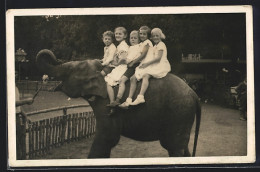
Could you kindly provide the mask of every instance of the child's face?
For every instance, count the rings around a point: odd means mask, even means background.
[[[103,39],[104,44],[107,46],[111,45],[112,41],[112,38],[109,36],[104,36]]]
[[[126,36],[122,30],[118,29],[115,31],[115,37],[116,41],[120,42],[124,40],[126,37]]]
[[[152,34],[152,41],[156,44],[160,42],[161,40],[160,34],[156,32]]]
[[[130,43],[132,46],[138,44],[139,43],[139,39],[137,34],[134,34],[130,35]]]
[[[140,30],[139,33],[140,40],[143,42],[144,41],[147,39],[148,39],[148,35],[146,31],[144,30]]]

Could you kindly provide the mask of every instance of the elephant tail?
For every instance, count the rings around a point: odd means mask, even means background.
[[[201,119],[201,106],[198,98],[197,97],[196,104],[196,121],[195,132],[194,143],[192,155],[194,158],[196,151],[197,143],[198,139],[199,131]]]

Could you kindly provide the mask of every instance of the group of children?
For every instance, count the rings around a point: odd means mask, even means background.
[[[151,29],[147,26],[142,26],[139,30],[135,30],[130,33],[129,43],[131,44],[130,48],[126,42],[127,36],[127,30],[123,27],[118,27],[114,30],[114,34],[112,31],[107,31],[103,33],[103,41],[105,45],[104,50],[104,57],[101,61],[104,67],[101,73],[104,77],[107,84],[107,91],[111,103],[106,106],[113,107],[119,106],[120,108],[127,109],[131,105],[137,105],[145,102],[144,95],[149,85],[149,78],[153,77],[156,78],[161,78],[166,76],[168,72],[170,72],[171,68],[170,64],[167,58],[167,49],[165,45],[162,41],[165,37],[161,29],[157,28]],[[125,82],[129,80],[130,78],[130,91],[128,97],[125,102],[121,103],[121,99],[124,93],[125,89]],[[132,99],[136,89],[137,82],[142,80],[142,84],[140,92],[137,97],[133,102]],[[119,90],[115,99],[113,87],[119,84]],[[113,43],[113,37],[118,43],[117,48]],[[150,37],[154,44],[154,46],[150,40]]]

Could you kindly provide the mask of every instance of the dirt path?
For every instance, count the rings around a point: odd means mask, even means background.
[[[198,143],[196,156],[241,156],[246,155],[247,145],[246,137],[247,139],[246,121],[239,121],[239,114],[238,110],[224,108],[216,105],[204,104],[202,106],[202,114],[201,125]],[[132,158],[155,157],[168,157],[167,151],[161,147],[158,141],[152,142],[142,142],[136,141],[123,137],[122,136],[118,145],[112,149],[111,156],[113,158]],[[82,159],[86,158],[89,152],[93,139],[94,138],[84,139],[83,140],[65,145],[59,148],[53,149],[49,155],[47,155],[42,159]],[[192,153],[194,134],[194,125],[193,127],[190,139],[189,148]]]

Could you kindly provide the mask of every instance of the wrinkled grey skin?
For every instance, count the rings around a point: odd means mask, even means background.
[[[106,106],[109,102],[106,90],[106,84],[101,74],[102,66],[98,60],[74,61],[62,64],[58,64],[54,55],[51,51],[45,49],[40,51],[36,57],[37,65],[42,72],[55,77],[63,81],[62,91],[71,97],[82,97],[87,98],[92,95],[96,95],[96,100],[90,103],[96,117],[97,123],[95,137],[88,158],[106,158],[110,157],[111,149],[119,143],[120,135],[140,141],[152,141],[159,140],[162,147],[166,149],[170,156],[178,157],[185,156],[190,156],[188,145],[192,126],[196,115],[196,124],[193,154],[195,156],[197,142],[199,130],[201,113],[201,109],[198,98],[194,91],[182,80],[173,74],[169,74],[165,77],[160,79],[150,79],[150,85],[145,95],[146,103],[132,107],[128,110],[124,110],[117,108],[115,114],[108,116],[109,110]],[[127,82],[125,94],[122,99],[124,102],[129,92],[129,82]],[[137,90],[133,98],[135,99],[140,90],[141,82],[138,82]]]

